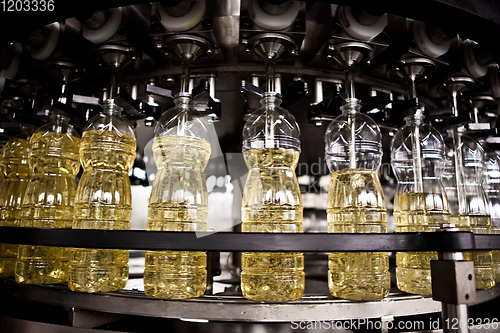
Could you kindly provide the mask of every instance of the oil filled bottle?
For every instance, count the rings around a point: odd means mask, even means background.
[[[249,171],[244,188],[242,207],[242,232],[291,233],[303,233],[303,211],[301,195],[295,172],[300,153],[300,130],[292,114],[279,106],[281,102],[276,93],[269,89],[261,101],[262,107],[252,113],[245,125],[243,132],[243,155]],[[249,252],[242,255],[241,289],[244,297],[250,300],[260,302],[278,303],[299,300],[303,295],[305,283],[303,253],[292,252],[278,253]]]
[[[445,169],[443,173],[443,182],[449,202],[450,212],[450,223],[463,231],[471,231],[476,234],[489,234],[491,230],[491,221],[486,193],[483,187],[485,168],[484,150],[475,140],[465,135],[465,127],[461,126],[449,130],[448,137],[445,141],[446,147],[446,158]],[[474,261],[476,289],[487,289],[495,286],[495,272],[493,268],[492,252],[485,251],[464,252],[465,259]]]
[[[12,227],[21,227],[22,212],[21,205],[28,184],[31,178],[31,171],[28,164],[29,135],[27,135],[28,139],[24,138],[14,138],[9,140],[4,147],[0,159],[0,165],[4,176],[3,180],[0,184],[0,225]],[[19,245],[13,244],[0,244],[0,277],[4,277],[15,276],[15,264]]]
[[[69,124],[69,118],[54,108],[52,122],[43,126],[32,135],[30,141],[29,162],[32,172],[32,178],[26,190],[22,205],[23,215],[21,226],[25,227],[46,228],[71,228],[74,215],[73,207],[76,188],[75,177],[80,169],[79,154],[80,139],[73,126]],[[68,265],[71,252],[71,248],[43,246],[20,245],[16,265],[16,282],[27,284],[41,284],[64,283],[68,281]]]
[[[211,154],[211,148],[208,138],[208,120],[194,109],[192,97],[186,92],[181,92],[175,100],[175,107],[163,113],[155,129],[155,136],[152,148],[157,169],[149,202],[148,219],[148,231],[207,231],[208,195],[204,170]],[[166,299],[182,299],[199,297],[205,292],[207,275],[206,266],[207,261],[206,252],[196,251],[147,251],[146,256],[146,267],[144,273],[144,288],[146,295]]]
[[[242,204],[242,232],[291,233],[303,233],[303,211],[301,194],[295,172],[300,153],[300,129],[295,119],[291,113],[280,107],[281,101],[276,92],[274,62],[270,57],[266,65],[266,92],[261,100],[261,108],[253,112],[246,122],[243,132],[243,156],[249,170],[243,193]],[[258,252],[243,252],[241,258],[241,288],[243,296],[252,301],[274,303],[280,303],[298,300],[303,296],[305,286],[304,261],[303,253],[295,252],[274,253]]]
[[[391,149],[391,163],[398,182],[394,202],[394,213],[396,228],[396,232],[429,232],[436,231],[443,224],[449,222],[449,206],[441,177],[444,165],[445,147],[441,134],[431,126],[425,123],[421,109],[415,109],[414,114],[405,118],[406,123],[394,136]],[[430,260],[438,260],[437,252],[398,252],[396,256],[396,276],[398,288],[405,292],[416,294],[428,295],[432,293],[430,266]]]
[[[136,140],[135,135],[127,120],[121,117],[121,107],[115,104],[113,99],[108,99],[105,103],[102,113],[92,118],[86,126],[83,133],[80,148],[80,160],[84,171],[78,185],[75,200],[75,218],[72,225],[73,229],[126,230],[130,230],[131,208],[131,188],[128,174],[132,167],[136,156]],[[108,292],[123,289],[127,283],[128,275],[128,250],[89,249],[75,248],[71,253],[68,285],[71,290],[82,292]]]
[[[328,231],[332,233],[386,233],[386,207],[382,189],[378,174],[382,156],[381,133],[379,128],[373,120],[360,112],[360,102],[354,98],[349,98],[341,108],[342,112],[329,126],[325,135],[325,151],[327,164],[332,174],[328,196],[327,216],[329,224]],[[330,253],[328,279],[330,293],[336,297],[352,300],[377,300],[388,296],[390,288],[389,259],[387,253],[375,252]]]
[[[500,158],[495,151],[485,148],[486,156],[486,169],[485,190],[487,195],[491,219],[491,234],[500,234]],[[492,251],[493,259],[493,263],[495,271],[496,283],[500,282],[500,251]]]

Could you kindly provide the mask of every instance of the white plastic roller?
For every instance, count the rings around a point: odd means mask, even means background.
[[[163,6],[161,5],[158,6],[158,10],[160,17],[160,21],[163,26],[168,30],[177,32],[189,30],[198,25],[204,16],[206,9],[206,0],[194,0],[191,8],[187,14],[177,17],[169,15]]]
[[[44,27],[47,32],[47,36],[41,46],[36,48],[34,46],[31,50],[31,56],[36,59],[42,61],[47,59],[55,50],[58,43],[61,30],[61,23],[55,22]]]
[[[419,49],[426,55],[433,58],[436,58],[446,53],[449,49],[452,40],[438,44],[432,41],[428,34],[427,29],[426,30],[427,25],[422,22],[414,21],[412,25],[412,30],[414,39]]]
[[[388,15],[384,14],[377,19],[373,24],[366,25],[358,21],[353,14],[352,8],[347,6],[339,6],[337,11],[338,15],[339,21],[343,29],[351,36],[355,38],[360,40],[367,41],[372,39],[378,35],[383,31],[387,24],[387,16]]]
[[[486,75],[488,70],[488,65],[480,65],[477,60],[474,51],[475,47],[477,43],[471,40],[467,39],[463,43],[462,47],[464,59],[467,69],[472,76],[476,78],[482,77]]]
[[[276,15],[272,15],[265,12],[260,5],[259,0],[249,0],[248,6],[248,10],[251,18],[259,27],[269,30],[282,30],[288,27],[293,24],[296,19],[300,9],[300,1],[291,1],[289,6],[286,11],[280,14]]]
[[[96,29],[92,29],[82,24],[82,33],[83,37],[92,42],[96,44],[102,43],[108,40],[116,34],[122,22],[123,14],[122,8],[118,7],[109,10],[110,14],[105,23],[101,27]]]
[[[15,42],[11,44],[12,56],[9,63],[7,67],[0,71],[0,95],[2,94],[5,87],[6,79],[13,79],[17,74],[19,68],[23,46],[21,43]]]

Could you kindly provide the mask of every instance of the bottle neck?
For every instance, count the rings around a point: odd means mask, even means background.
[[[346,103],[342,106],[340,108],[342,112],[344,115],[353,114],[359,113],[361,109],[361,104],[359,100],[355,98],[348,98],[347,100],[346,98]]]
[[[103,114],[111,116],[120,116],[123,109],[123,108],[114,103],[114,100],[112,99],[108,99],[105,103],[103,109]]]
[[[262,107],[266,108],[266,109],[280,106],[280,105],[282,101],[278,96],[279,95],[275,92],[266,92],[263,97],[260,101]]]
[[[412,125],[419,126],[423,124],[424,122],[424,118],[423,111],[420,109],[416,109],[414,114],[406,117],[404,118],[406,122],[407,125]]]
[[[180,109],[184,111],[185,110],[192,109],[193,107],[193,102],[192,98],[190,94],[185,92],[180,92],[176,97],[174,101],[175,105]]]

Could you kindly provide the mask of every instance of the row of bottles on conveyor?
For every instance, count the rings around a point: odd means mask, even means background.
[[[2,167],[5,178],[1,185],[1,217],[3,225],[50,228],[127,230],[130,226],[131,208],[130,182],[127,175],[134,161],[136,144],[133,131],[120,115],[120,109],[111,98],[106,101],[103,112],[89,121],[80,140],[64,113],[54,112],[53,121],[34,132],[29,142],[24,139],[11,140],[3,150]],[[390,157],[398,180],[394,212],[398,232],[434,231],[446,223],[452,223],[461,229],[478,233],[497,232],[491,228],[490,207],[492,216],[500,221],[500,164],[495,152],[489,155],[485,193],[480,176],[484,167],[484,150],[459,127],[451,129],[446,144],[438,132],[424,121],[422,109],[416,107],[406,117],[406,124],[394,136]],[[267,67],[267,90],[261,102],[262,107],[250,116],[243,131],[243,154],[249,170],[242,206],[242,232],[303,232],[301,195],[294,170],[300,154],[300,130],[293,116],[279,106],[280,100],[274,89],[274,66],[271,58]],[[148,213],[148,231],[205,231],[207,227],[208,196],[203,172],[211,153],[207,130],[207,120],[194,110],[192,99],[188,92],[189,65],[185,65],[181,91],[175,100],[176,106],[163,114],[155,129],[153,152],[158,171],[153,184]],[[352,72],[346,68],[347,99],[341,114],[331,123],[325,136],[327,163],[332,174],[328,199],[329,233],[386,233],[386,209],[378,172],[382,156],[381,131],[373,120],[360,112],[361,102],[355,98]],[[23,245],[2,245],[0,267],[2,276],[15,274],[17,282],[32,284],[68,282],[70,289],[85,292],[103,292],[123,289],[128,277],[128,252],[124,250],[76,249]],[[304,258],[302,253],[257,253],[242,253],[241,284],[243,295],[250,300],[265,302],[285,302],[300,299],[304,291]],[[145,293],[152,297],[178,299],[198,297],[204,293],[206,284],[206,253],[189,251],[147,251],[144,278]],[[328,279],[331,295],[341,298],[356,300],[374,300],[387,297],[390,287],[389,261],[386,252],[330,253]],[[397,279],[400,290],[417,294],[431,294],[430,261],[438,256],[433,252],[397,253]],[[465,254],[475,263],[477,288],[489,288],[495,284],[498,252],[479,251]],[[84,172],[77,187],[75,180],[81,162]]]
[[[43,228],[104,229],[121,230],[130,228],[131,208],[131,192],[128,174],[135,158],[136,142],[133,130],[120,115],[121,108],[114,103],[113,99],[108,99],[103,108],[103,112],[90,120],[85,128],[81,139],[69,121],[67,114],[56,108],[52,108],[52,121],[35,131],[29,140],[21,139],[10,140],[4,148],[1,165],[6,179],[1,183],[2,225]],[[92,292],[118,290],[125,286],[128,276],[128,251],[87,249],[42,246],[20,245],[16,252],[13,245],[2,245],[1,259],[3,276],[15,276],[18,283],[35,284],[68,283],[69,288],[76,291]],[[84,171],[77,187],[75,179],[81,164]],[[64,102],[66,97],[61,97],[58,102]]]

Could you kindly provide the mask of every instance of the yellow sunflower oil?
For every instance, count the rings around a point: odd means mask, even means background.
[[[487,289],[492,288],[495,284],[496,275],[494,266],[493,255],[491,251],[470,251],[464,253],[465,260],[469,260],[474,262],[474,266],[476,285],[476,289]],[[470,231],[476,234],[489,234],[491,222],[489,215],[452,215],[449,221],[462,231]]]
[[[29,163],[33,174],[32,179],[27,187],[22,206],[23,216],[21,225],[25,227],[44,228],[71,228],[74,215],[74,200],[76,189],[75,177],[80,168],[79,157],[79,151],[80,139],[72,126],[68,124],[69,118],[57,113],[53,122],[43,126],[31,136],[30,142]],[[68,266],[71,250],[70,248],[60,247],[20,245],[16,265],[16,282],[27,284],[42,284],[65,283],[68,278]]]
[[[208,141],[196,137],[172,135],[166,135],[155,139],[152,147],[156,164],[158,168],[154,181],[148,211],[148,231],[206,231],[207,227],[208,205],[208,196],[204,171],[211,153],[211,147]],[[169,299],[182,299],[199,297],[205,292],[207,275],[206,267],[207,259],[205,252],[197,251],[146,251],[146,268],[144,272],[144,288],[146,295],[158,298]]]
[[[436,231],[443,224],[449,222],[449,215],[447,199],[445,193],[405,193],[395,197],[394,202],[394,213],[396,228],[396,232],[429,232]],[[430,260],[438,260],[437,252],[398,252],[396,255],[396,275],[398,288],[403,291],[415,294],[428,295],[432,294],[431,276],[430,269]]]
[[[303,233],[303,209],[301,203],[301,194],[294,170],[298,162],[300,152],[295,149],[273,148],[261,148],[244,151],[244,156],[249,172],[244,191],[242,214],[242,232],[291,233]],[[243,296],[250,300],[259,302],[278,303],[299,300],[303,295],[305,282],[304,269],[304,255],[298,252],[276,253],[249,252],[242,254],[242,262],[241,285]]]
[[[345,169],[333,172],[329,190],[327,216],[329,224],[328,231],[332,233],[386,233],[386,210],[381,185],[376,171],[369,169]],[[329,254],[329,270],[328,281],[331,294],[336,297],[353,300],[377,300],[388,296],[390,288],[389,259],[387,253],[377,252],[360,252],[344,253],[339,252]]]
[[[100,129],[91,129],[83,132],[80,150],[80,158],[84,171],[77,189],[75,203],[75,218],[72,229],[126,230],[130,230],[131,208],[131,188],[128,174],[132,167],[136,156],[136,140],[130,127],[124,123],[122,130],[116,128],[120,119],[113,118],[114,126],[104,126]],[[107,292],[120,290],[124,288],[128,279],[128,250],[74,248],[71,254],[69,279],[68,285],[71,290],[82,292]],[[90,120],[91,128],[97,128],[96,123],[110,122],[109,116],[101,115],[96,119]],[[106,105],[105,111],[109,111],[108,107],[119,109],[114,105]]]
[[[10,139],[3,148],[0,163],[2,170],[3,180],[0,184],[0,225],[4,226],[15,227],[21,226],[22,213],[21,206],[24,195],[28,184],[30,180],[31,174],[28,162],[29,141],[21,138]],[[0,244],[0,277],[14,277],[15,273],[15,264],[19,245],[13,244]]]

